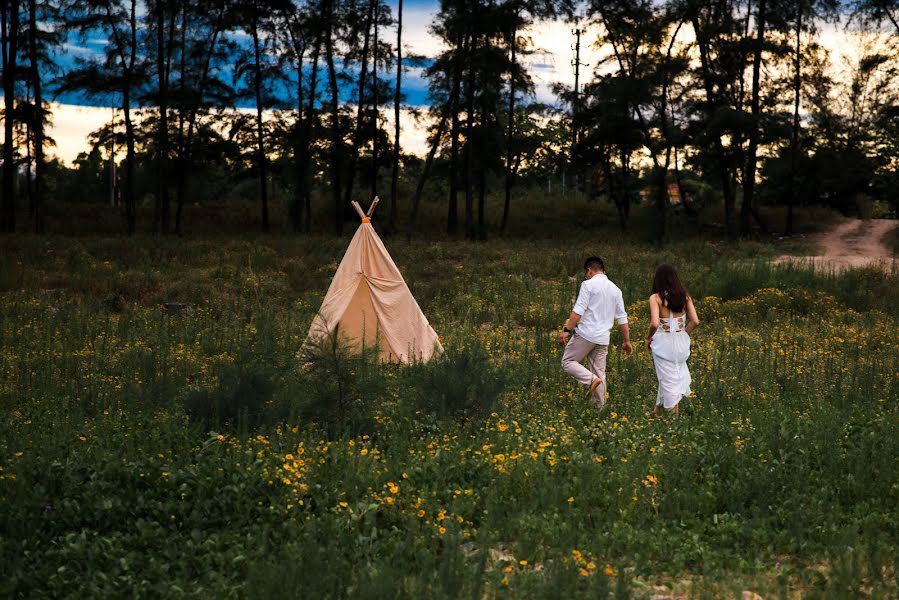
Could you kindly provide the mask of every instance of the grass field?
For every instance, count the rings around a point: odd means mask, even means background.
[[[16,597],[351,597],[520,598],[689,596],[726,599],[750,590],[768,598],[895,598],[899,592],[899,314],[892,306],[898,276],[855,270],[839,276],[768,264],[776,250],[757,243],[682,242],[660,250],[603,229],[597,235],[575,230],[566,241],[499,239],[489,243],[385,241],[447,351],[434,363],[401,368],[327,349],[298,358],[303,339],[348,240],[329,237],[151,240],[14,237],[0,243],[0,595]],[[649,419],[657,384],[647,350],[622,360],[615,333],[609,367],[610,409],[599,415],[562,370],[554,336],[573,303],[585,255],[606,256],[610,276],[624,291],[634,338],[641,341],[649,318],[645,302],[656,263],[674,262],[695,298],[703,324],[693,337],[694,398],[684,402],[680,418]]]

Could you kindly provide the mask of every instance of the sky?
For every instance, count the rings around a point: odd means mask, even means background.
[[[558,101],[551,92],[551,86],[558,81],[572,87],[574,80],[573,62],[574,58],[572,25],[561,21],[536,23],[526,34],[532,39],[533,52],[518,59],[526,64],[535,85],[535,101],[556,105]],[[58,145],[50,151],[69,165],[80,152],[88,149],[87,136],[110,120],[112,98],[87,98],[76,93],[55,96],[51,94],[53,118],[52,136]],[[430,33],[429,27],[438,8],[436,3],[419,0],[405,0],[404,4],[403,27],[404,53],[433,58],[443,49],[441,41]],[[88,57],[102,52],[106,41],[97,38],[79,39],[72,37],[64,45],[62,50],[54,59],[63,71],[73,68],[79,57]],[[401,118],[402,142],[405,151],[423,155],[426,151],[426,123],[414,119],[410,111],[404,110]],[[407,106],[422,107],[427,105],[427,81],[423,76],[423,67],[409,67],[404,76],[403,87]],[[853,44],[837,26],[823,27],[821,41],[834,55],[833,61],[836,69],[844,57],[853,55]],[[598,31],[594,28],[581,38],[581,82],[589,80],[593,69],[604,52],[594,44]],[[392,109],[386,114],[387,127],[392,131]],[[383,34],[385,39],[395,42],[395,30]],[[342,91],[347,101],[351,99],[351,88]],[[396,2],[390,5],[396,17]],[[252,105],[245,105],[239,109],[248,109]]]
[[[70,166],[79,153],[88,149],[87,136],[110,120],[112,112],[109,106],[114,99],[88,98],[75,92],[55,96],[51,94],[53,118],[52,135],[58,145],[50,151]],[[551,85],[559,80],[572,86],[574,78],[571,62],[574,56],[571,26],[563,23],[539,23],[530,34],[538,51],[522,59],[528,66],[535,84],[535,100],[550,104],[558,103],[551,91]],[[429,32],[429,26],[438,8],[437,3],[418,0],[405,0],[404,4],[403,25],[404,54],[415,54],[430,58],[436,56],[443,48],[441,41]],[[105,40],[97,38],[78,39],[71,37],[64,45],[62,50],[54,59],[63,72],[74,67],[79,57],[86,58],[103,51]],[[423,67],[409,67],[405,73],[402,85],[407,105],[415,107],[427,106],[427,81],[423,76]],[[409,111],[403,111],[401,122],[403,146],[406,151],[422,154],[426,152],[426,137],[425,124],[415,120]],[[584,43],[582,50],[582,62],[588,63],[595,60],[597,52]],[[388,126],[392,131],[392,111],[387,111]],[[384,37],[395,42],[395,29]],[[391,5],[395,19],[397,6],[394,1]]]

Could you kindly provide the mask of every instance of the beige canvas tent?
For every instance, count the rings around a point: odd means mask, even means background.
[[[386,361],[407,363],[414,359],[428,361],[436,351],[442,351],[436,332],[431,327],[381,240],[370,223],[370,217],[378,201],[376,197],[366,216],[357,202],[352,203],[362,220],[337,270],[317,315],[312,322],[306,341],[315,343],[335,335],[342,341],[346,340],[353,348],[373,347],[377,342],[380,346],[380,358]]]

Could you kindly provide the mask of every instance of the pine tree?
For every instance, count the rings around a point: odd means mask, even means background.
[[[136,205],[135,180],[136,158],[135,124],[133,120],[132,105],[138,91],[148,80],[149,66],[143,53],[139,53],[138,24],[139,8],[136,0],[71,0],[63,5],[66,18],[66,27],[84,39],[88,36],[103,35],[106,39],[104,56],[82,60],[75,69],[68,72],[58,88],[58,92],[76,90],[88,97],[105,100],[118,97],[123,115],[126,148],[124,190],[124,206],[127,233],[134,234],[136,229]]]

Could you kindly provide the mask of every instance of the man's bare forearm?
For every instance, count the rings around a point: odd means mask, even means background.
[[[578,315],[576,312],[572,311],[569,317],[565,323],[563,327],[572,330],[576,327],[579,322],[581,318],[581,315]]]

